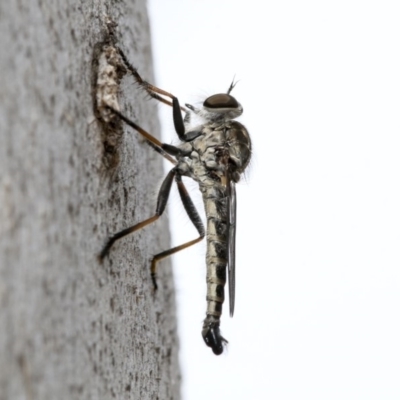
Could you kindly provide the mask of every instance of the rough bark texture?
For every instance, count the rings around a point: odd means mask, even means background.
[[[124,126],[121,137],[109,138],[103,125],[94,117],[93,98],[93,70],[96,45],[107,37],[107,18],[116,21],[115,40],[146,79],[153,80],[149,32],[145,0],[91,1],[16,0],[0,2],[0,255],[0,400],[35,399],[179,399],[180,374],[178,369],[175,306],[170,265],[164,260],[159,271],[159,291],[153,295],[149,269],[150,255],[170,247],[166,218],[115,244],[108,258],[100,266],[96,257],[108,236],[154,214],[155,194],[163,174],[161,157],[145,144],[138,134]],[[132,78],[126,76],[121,83],[121,109],[157,137],[156,105],[137,89]]]

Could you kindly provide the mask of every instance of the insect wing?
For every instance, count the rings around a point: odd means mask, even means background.
[[[236,190],[234,181],[228,176],[227,188],[228,214],[228,275],[229,297],[230,316],[232,317],[234,313],[235,299],[235,259],[236,225]]]

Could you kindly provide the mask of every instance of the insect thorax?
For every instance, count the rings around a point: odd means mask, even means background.
[[[205,124],[201,127],[202,134],[190,142],[183,143],[179,146],[184,152],[186,156],[179,159],[178,168],[183,175],[189,176],[198,182],[200,186],[215,186],[219,184],[224,186],[228,166],[235,182],[239,180],[241,174],[248,165],[251,153],[251,144],[249,135],[246,129],[243,125],[236,121],[228,120],[230,121],[216,122]]]

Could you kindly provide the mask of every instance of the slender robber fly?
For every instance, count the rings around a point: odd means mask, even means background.
[[[175,165],[168,173],[159,190],[155,214],[151,217],[110,237],[99,255],[100,261],[105,258],[116,241],[156,221],[164,213],[173,181],[177,184],[180,197],[187,214],[198,232],[200,237],[155,255],[151,262],[151,277],[156,290],[156,273],[157,263],[162,259],[199,242],[207,235],[207,251],[206,255],[207,273],[207,309],[202,331],[203,339],[216,355],[220,355],[227,341],[220,333],[220,320],[224,298],[224,288],[226,281],[226,271],[228,271],[229,301],[230,313],[233,317],[235,300],[235,242],[236,220],[236,196],[235,185],[248,165],[251,157],[251,142],[249,134],[245,127],[234,119],[242,114],[243,109],[239,102],[230,94],[235,85],[233,81],[226,93],[215,94],[207,98],[200,109],[188,104],[183,108],[175,96],[144,81],[134,67],[130,64],[122,51],[116,49],[126,68],[133,76],[139,85],[153,98],[172,107],[174,126],[181,143],[177,146],[162,143],[110,105],[105,107],[142,135],[151,147]],[[182,176],[190,177],[197,182],[203,197],[207,222],[207,232],[182,180]],[[191,113],[196,115],[204,121],[201,125],[191,128]]]

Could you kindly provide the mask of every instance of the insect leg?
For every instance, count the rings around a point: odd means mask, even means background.
[[[154,150],[160,154],[169,161],[174,164],[178,162],[168,154],[163,148],[163,144],[157,139],[133,121],[126,117],[122,113],[115,109],[107,105],[107,109],[109,109],[122,120],[128,125],[134,129],[138,132],[145,138],[147,142]]]
[[[120,48],[118,50],[120,55],[128,71],[130,71],[137,82],[151,97],[173,108],[173,118],[175,130],[178,136],[181,141],[187,141],[185,133],[185,124],[188,124],[190,121],[190,112],[184,107],[180,106],[178,98],[172,94],[157,87],[144,80],[143,79],[138,72],[137,69],[132,66],[125,55]],[[169,97],[172,101],[168,100],[161,96]],[[185,118],[182,117],[182,111],[185,113]]]
[[[175,179],[177,183],[179,193],[186,212],[199,234],[199,237],[193,240],[187,242],[183,244],[172,248],[155,255],[152,260],[151,265],[151,275],[153,283],[155,289],[157,289],[156,276],[157,263],[164,258],[169,256],[193,245],[199,242],[204,238],[205,234],[205,229],[200,217],[189,195],[185,186],[182,181],[181,177],[177,172]]]
[[[153,98],[163,103],[172,107],[173,106],[172,102],[159,95],[162,95],[168,97],[171,99],[176,98],[172,94],[156,87],[143,79],[140,75],[135,67],[133,67],[121,49],[118,48],[118,51],[125,65],[128,70],[133,76],[139,85],[143,87],[144,90]],[[184,107],[180,107],[183,112],[188,112]]]
[[[125,236],[143,228],[148,225],[156,221],[163,213],[165,209],[169,196],[173,180],[176,174],[176,171],[174,167],[167,175],[163,182],[159,191],[155,215],[131,227],[125,229],[113,235],[106,243],[98,257],[100,262],[106,257],[114,243]]]

